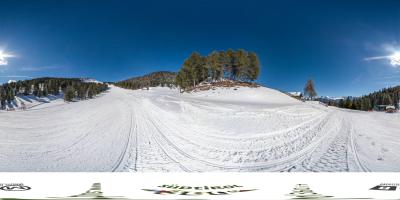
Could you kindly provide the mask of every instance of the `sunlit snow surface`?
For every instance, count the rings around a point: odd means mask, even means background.
[[[275,90],[263,88],[218,89],[188,94],[165,88],[150,88],[150,90],[127,90],[111,86],[110,90],[94,99],[70,103],[51,103],[21,111],[0,111],[0,171],[130,171],[134,172],[155,171],[348,171],[400,171],[400,114],[353,111],[324,106],[314,102],[303,103]]]

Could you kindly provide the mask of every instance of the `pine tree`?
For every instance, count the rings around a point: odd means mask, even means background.
[[[393,103],[392,99],[389,94],[385,93],[383,96],[382,100],[382,104],[385,105],[393,105]]]
[[[75,91],[73,87],[72,86],[68,86],[66,89],[65,93],[64,94],[64,100],[69,102],[73,100],[75,93]]]
[[[241,80],[245,81],[249,80],[250,76],[249,67],[249,63],[248,54],[245,50],[241,49],[240,49],[235,52],[236,66],[236,74],[235,76],[237,80]]]
[[[92,97],[93,99],[93,87],[94,86],[90,85],[87,90],[87,97],[91,99]]]
[[[248,57],[249,63],[248,67],[249,73],[249,80],[252,81],[256,80],[258,78],[260,71],[260,64],[257,55],[253,52],[249,52]]]
[[[10,103],[11,103],[14,98],[14,95],[12,89],[9,88],[8,91],[7,98],[7,102]]]
[[[225,69],[224,69],[226,77],[227,77],[232,80],[235,80],[236,70],[236,68],[235,63],[236,65],[235,53],[232,49],[228,49],[226,53],[226,58]]]
[[[225,71],[226,67],[228,64],[228,59],[227,55],[224,51],[220,51],[219,53],[218,51],[218,66],[219,70],[217,71],[218,75],[217,73],[218,80],[222,80],[225,76]]]
[[[4,109],[5,103],[4,91],[3,87],[0,86],[0,108],[3,109]]]
[[[344,103],[344,108],[351,109],[352,105],[352,102],[350,97],[347,97]]]
[[[220,61],[220,55],[218,52],[214,51],[207,57],[207,64],[209,67],[209,73],[213,81],[220,79],[222,73],[223,67],[223,65],[221,68]]]

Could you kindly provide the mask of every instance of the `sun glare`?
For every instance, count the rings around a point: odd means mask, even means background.
[[[1,50],[0,51],[0,65],[7,65],[8,63],[7,58],[13,57],[13,55],[9,54],[6,53]]]
[[[390,61],[391,65],[396,66],[400,66],[400,52],[396,52],[388,58],[390,58]]]

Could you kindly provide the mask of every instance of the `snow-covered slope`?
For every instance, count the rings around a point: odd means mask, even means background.
[[[48,107],[20,112],[0,112],[0,171],[400,171],[399,146],[400,115],[395,114],[360,112],[327,107],[313,102],[303,103],[275,90],[264,88],[219,89],[192,93],[182,93],[166,88],[150,88],[150,90],[127,90],[111,86],[110,90],[99,97],[91,100]]]
[[[241,103],[245,105],[254,104],[274,104],[274,105],[278,104],[282,105],[289,104],[298,103],[298,100],[291,98],[287,95],[276,90],[264,87],[253,88],[245,87],[236,87],[234,88],[217,88],[213,90],[203,91],[197,92],[193,92],[185,96],[199,99],[209,101],[218,101],[226,103]]]
[[[50,95],[42,97],[37,97],[33,95],[17,95],[19,96],[15,96],[15,98],[11,103],[7,103],[4,110],[0,110],[0,113],[6,111],[18,111],[30,109],[39,109],[44,107],[53,106],[59,105],[64,103],[62,95],[54,96],[56,95]]]
[[[101,84],[104,83],[95,79],[87,78],[81,78],[81,81],[87,83],[96,83]]]

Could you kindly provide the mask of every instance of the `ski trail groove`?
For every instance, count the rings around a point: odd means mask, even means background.
[[[159,148],[167,158],[178,165],[183,171],[187,172],[191,172],[192,170],[188,168],[172,156],[169,154],[172,153],[166,150],[166,149],[161,143],[158,136],[157,138],[152,131],[151,136],[156,143]],[[141,109],[137,109],[138,112],[140,110],[140,114],[143,118],[142,117],[143,121],[147,124],[147,127],[151,127],[153,128],[160,134],[159,129],[158,131],[158,126],[152,122],[150,117],[146,117],[144,116],[148,116],[146,112],[142,111],[141,110]]]
[[[202,163],[206,165],[218,168],[225,170],[250,170],[265,169],[269,169],[280,165],[284,165],[286,163],[295,162],[308,155],[312,152],[319,143],[320,142],[315,142],[310,144],[300,151],[286,157],[280,159],[272,160],[268,162],[264,163],[260,163],[249,165],[242,165],[244,164],[238,165],[230,166],[226,164],[218,164],[203,160],[202,160],[190,155],[182,150],[178,147],[162,133],[158,126],[160,123],[153,122],[155,117],[150,117],[149,119],[153,125],[158,131],[157,131],[163,139],[165,141],[176,151],[182,155],[186,158],[190,159],[191,163],[193,161]],[[320,124],[324,124],[327,122],[323,122],[325,123],[317,124],[314,128],[310,129],[319,128],[324,127]],[[329,119],[324,119],[322,121],[326,121]],[[320,138],[318,141],[322,140],[324,138]],[[273,170],[276,171],[281,171],[279,170]],[[195,165],[198,166],[198,164]]]
[[[124,147],[122,152],[118,160],[116,165],[115,166],[112,170],[113,172],[117,171],[120,167],[120,166],[124,160],[125,156],[128,152],[128,150],[131,139],[134,123],[134,119],[132,110],[131,109],[130,122],[130,126],[128,135],[127,140]]]
[[[370,170],[365,166],[364,166],[360,160],[359,155],[358,155],[355,141],[354,134],[354,130],[353,126],[350,126],[349,132],[350,136],[350,142],[351,150],[355,159],[356,164],[361,171],[366,172],[370,172]]]
[[[137,126],[137,121],[135,120],[136,121],[135,126],[135,131],[136,129],[135,134],[135,156],[134,167],[134,171],[137,171],[138,155],[139,153],[138,143],[139,145],[138,141],[138,137]]]

